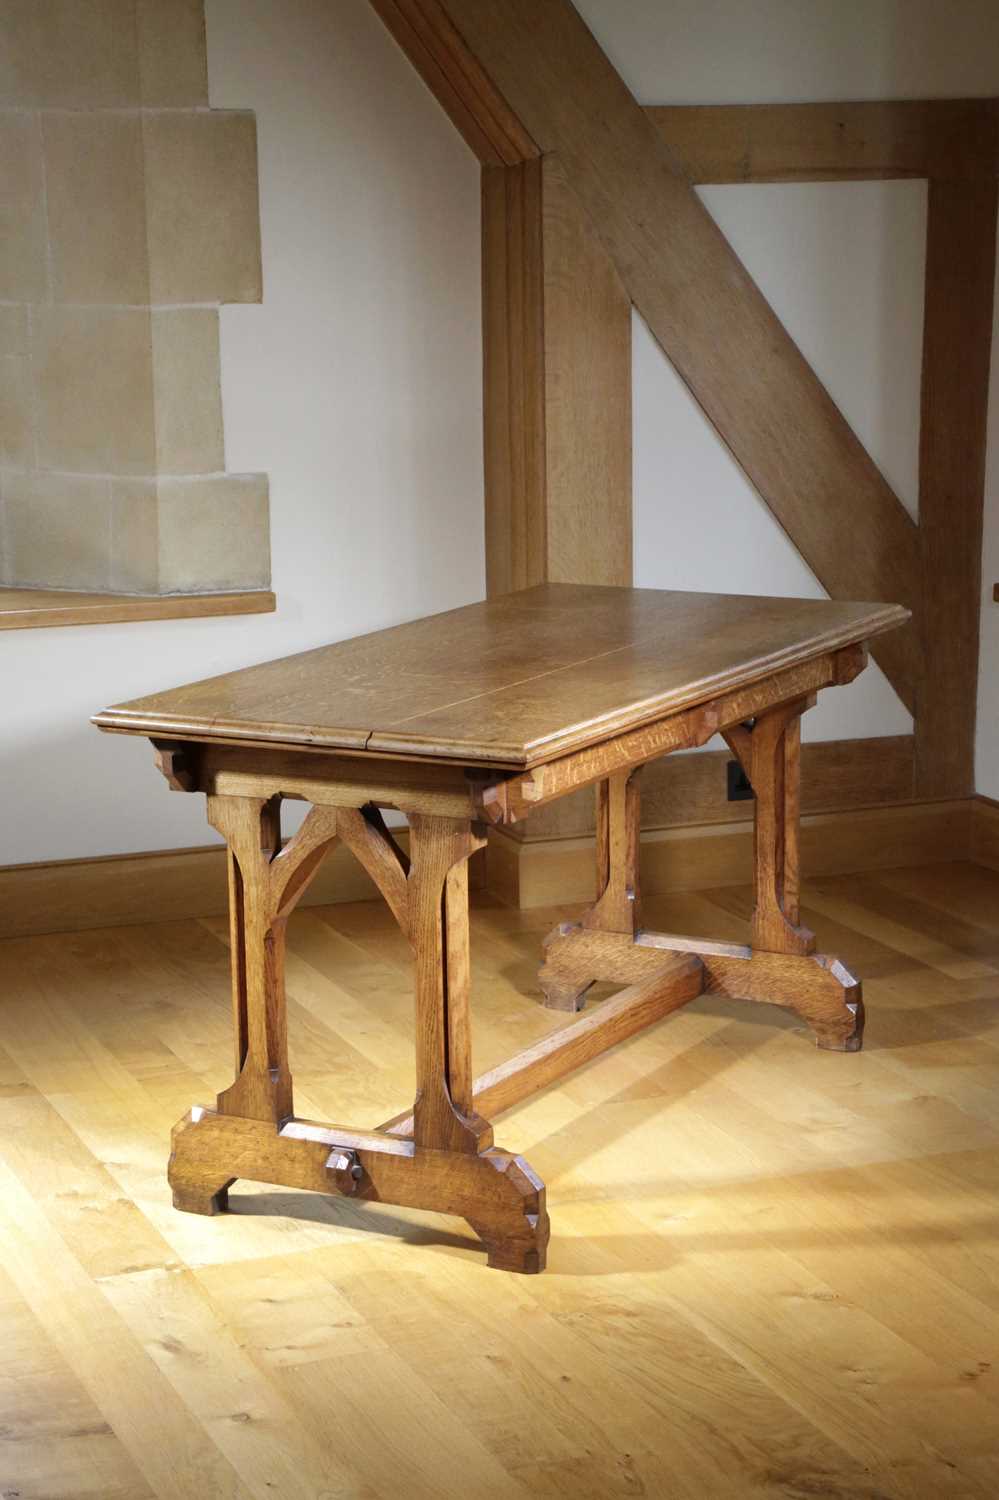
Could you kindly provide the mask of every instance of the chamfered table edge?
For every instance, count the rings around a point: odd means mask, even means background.
[[[459,765],[493,766],[505,770],[528,770],[568,753],[594,746],[622,731],[637,728],[706,702],[722,693],[752,685],[789,666],[801,664],[897,628],[911,619],[911,612],[902,605],[884,605],[868,617],[811,639],[805,649],[796,646],[680,689],[582,723],[526,745],[447,740],[444,736],[408,735],[401,730],[369,730],[342,727],[332,731],[281,724],[218,719],[206,720],[167,714],[128,712],[128,705],[103,709],[90,720],[101,731],[198,742],[348,754],[353,757]],[[502,688],[457,702],[493,697],[507,689]]]

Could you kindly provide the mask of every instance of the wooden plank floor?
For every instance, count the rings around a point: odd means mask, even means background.
[[[524,1154],[547,1181],[554,1233],[548,1273],[531,1279],[492,1271],[460,1221],[242,1183],[229,1216],[207,1220],[173,1212],[164,1175],[169,1125],[230,1080],[227,956],[221,919],[38,937],[0,943],[0,1496],[29,1500],[321,1500],[417,1500],[421,1497],[840,1497],[844,1500],[995,1500],[999,1473],[999,874],[961,864],[812,882],[804,918],[866,977],[868,1048],[858,1057],[818,1052],[787,1014],[704,999],[501,1120],[497,1141]],[[307,909],[292,924],[289,979],[292,1052],[299,1113],[370,1125],[412,1101],[411,1004],[405,947],[379,904]],[[556,915],[481,905],[474,921],[477,1061],[485,1067],[564,1021],[529,999],[540,936]],[[648,902],[648,924],[736,938],[745,935],[748,892],[731,889]]]

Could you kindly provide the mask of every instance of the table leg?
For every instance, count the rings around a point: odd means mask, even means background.
[[[481,1154],[492,1146],[493,1130],[474,1110],[469,997],[468,857],[486,842],[467,821],[415,814],[410,816],[410,939],[413,947],[416,1000],[416,1095],[411,1126],[417,1161],[423,1153]],[[482,1213],[466,1218],[487,1248],[489,1265],[516,1271],[542,1269],[549,1232],[546,1213],[530,1210],[512,1219],[507,1204],[497,1205],[499,1213],[489,1213],[487,1202]]]
[[[416,1000],[416,1092],[413,1137],[418,1148],[478,1152],[492,1144],[492,1129],[472,1111],[472,1075],[469,1007],[469,956],[467,859],[484,841],[473,836],[470,823],[414,814],[410,820],[410,939],[413,947]]]
[[[754,874],[755,900],[751,926],[751,944],[756,951],[808,954],[815,950],[814,934],[799,924],[800,714],[814,703],[814,698],[807,698],[771,709],[750,724],[724,730],[724,738],[741,763],[754,789],[756,804],[754,828]]]
[[[212,797],[208,799],[208,820],[225,838],[228,850],[231,966],[236,1075],[234,1083],[217,1097],[217,1109],[221,1114],[270,1122],[276,1126],[293,1115],[292,1080],[288,1064],[284,978],[286,925],[288,916],[337,835],[334,810],[313,807],[299,831],[283,850],[281,845],[280,798]],[[210,1213],[224,1207],[227,1188],[235,1178],[222,1176],[204,1161],[172,1179],[175,1207]]]
[[[854,1051],[861,1049],[865,1016],[860,982],[838,960],[815,953],[815,936],[800,923],[799,899],[800,773],[800,715],[815,703],[814,695],[772,708],[750,724],[725,730],[725,737],[753,785],[756,798],[754,834],[754,908],[751,925],[751,944],[760,978],[757,991],[746,998],[769,999],[794,1009],[812,1028],[819,1046],[831,1050]],[[709,975],[708,987],[730,995],[746,978],[737,966],[722,957]],[[794,964],[794,959],[807,958],[810,962]]]
[[[229,851],[233,1001],[237,1076],[212,1109],[195,1108],[174,1129],[169,1174],[176,1208],[210,1214],[227,1208],[227,1190],[237,1178],[274,1182],[464,1216],[486,1246],[489,1266],[524,1272],[543,1270],[549,1233],[544,1186],[522,1159],[492,1147],[492,1128],[475,1112],[470,1042],[467,859],[483,842],[468,822],[416,814],[411,817],[411,862],[405,860],[374,808],[313,807],[287,847],[281,848],[279,799],[209,796],[209,820],[225,837]],[[337,837],[351,848],[380,887],[413,947],[416,999],[416,1094],[410,1138],[298,1120],[292,1111],[292,1083],[287,1058],[284,976],[285,928],[289,914]]]
[[[596,789],[596,901],[582,918],[582,929],[588,932],[626,934],[633,939],[640,926],[640,767],[611,775],[598,783]],[[586,958],[580,952],[578,965],[545,963],[538,976],[547,1008],[570,1011],[582,1009],[586,992],[597,977],[587,970]]]
[[[547,1006],[577,1010],[595,980],[634,984],[650,978],[677,951],[698,956],[704,967],[704,991],[777,1004],[794,1010],[810,1026],[821,1048],[856,1052],[862,1044],[864,1013],[860,981],[836,958],[815,953],[815,936],[799,922],[800,715],[814,700],[802,698],[767,711],[752,722],[725,730],[726,739],[746,769],[755,791],[754,879],[755,895],[749,946],[649,932],[640,928],[638,893],[638,784],[624,772],[598,787],[598,898],[579,923],[563,923],[548,936],[539,981]]]

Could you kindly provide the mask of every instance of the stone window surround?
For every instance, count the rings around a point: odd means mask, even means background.
[[[0,153],[10,168],[0,198],[0,574],[2,585],[152,595],[259,590],[266,609],[270,585],[267,476],[225,473],[219,376],[218,305],[262,300],[255,122],[251,112],[208,109],[203,0],[7,0],[0,22]]]

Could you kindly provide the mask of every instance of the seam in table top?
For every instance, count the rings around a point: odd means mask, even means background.
[[[624,645],[565,663],[560,666],[532,674],[494,688],[470,694],[393,721],[381,728],[372,728],[366,736],[364,748],[368,747],[370,741],[376,734],[389,732],[414,720],[427,717],[478,699],[493,696],[528,683],[539,681],[547,677],[626,651],[655,639],[655,635],[634,640]]]
[[[565,663],[558,667],[532,674],[491,689],[467,695],[399,719],[395,719],[379,728],[374,726],[366,735],[363,748],[367,750],[374,735],[394,732],[413,721],[432,717],[449,709],[484,698],[498,695],[514,688],[552,676],[645,645],[657,639],[657,631],[645,636],[640,636],[622,645]],[[794,651],[796,647],[788,645],[780,656],[766,658],[773,665],[779,665],[782,657]],[[824,649],[837,649],[825,641],[818,641],[814,654],[819,654]],[[870,635],[879,633],[872,628]]]

